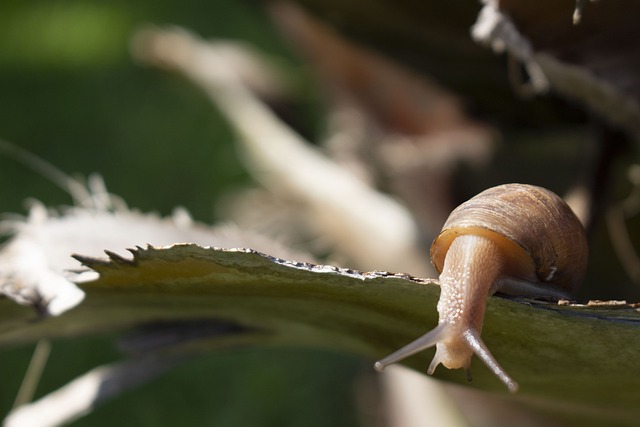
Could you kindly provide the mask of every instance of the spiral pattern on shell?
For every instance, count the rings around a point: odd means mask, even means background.
[[[519,246],[528,256],[531,271],[515,273],[525,279],[548,283],[569,292],[573,291],[582,280],[586,272],[588,253],[586,234],[584,228],[570,207],[556,194],[544,188],[525,184],[505,184],[484,191],[459,206],[451,213],[438,237],[434,241],[431,248],[431,259],[439,273],[443,269],[445,254],[457,235],[481,233],[491,235],[495,234],[504,237],[518,246],[505,242],[504,246],[511,255],[518,258]]]

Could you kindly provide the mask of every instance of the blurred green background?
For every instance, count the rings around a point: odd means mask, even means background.
[[[44,158],[67,173],[83,176],[96,172],[103,176],[109,190],[122,197],[133,208],[167,214],[176,206],[185,206],[198,221],[216,223],[216,201],[251,182],[234,148],[234,135],[204,94],[181,77],[135,64],[129,54],[129,38],[141,25],[180,25],[204,37],[243,40],[272,56],[285,72],[295,91],[294,108],[289,109],[298,130],[314,142],[323,130],[324,104],[307,66],[291,53],[257,0],[166,1],[30,0],[3,0],[0,4],[0,136]],[[213,354],[178,368],[162,378],[109,402],[73,425],[79,426],[203,426],[353,426],[375,418],[376,407],[363,408],[356,391],[371,368],[370,361],[308,349],[249,348]],[[533,182],[563,191],[574,182],[585,161],[590,139],[598,138],[597,128],[579,105],[552,96],[523,101],[515,96],[506,78],[506,60],[477,45],[463,51],[474,59],[472,69],[468,57],[448,56],[450,46],[409,30],[397,32],[393,25],[405,23],[385,18],[373,24],[392,26],[370,41],[423,71],[433,69],[437,78],[450,73],[459,94],[473,89],[476,96],[468,108],[500,129],[503,138],[490,168],[478,171],[462,168],[460,173],[476,188],[507,181]],[[113,335],[56,341],[36,397],[42,396],[100,364],[121,359]],[[25,200],[32,197],[50,206],[72,203],[70,197],[42,176],[0,153],[0,212],[26,213]],[[601,223],[592,236],[591,246],[598,251],[591,263],[585,295],[611,298],[625,296],[636,301],[639,290],[627,286],[628,278],[615,259],[606,229]],[[10,409],[34,346],[0,350],[0,418]],[[454,2],[409,2],[416,7],[463,10],[456,20],[440,20],[437,12],[432,17],[449,38],[462,34],[463,46],[471,43],[467,30],[480,6],[479,2],[458,0]],[[618,157],[612,168],[612,200],[629,192],[625,169],[634,158]],[[404,16],[428,34],[435,22],[424,23],[425,12]],[[363,18],[350,23],[366,39],[368,21]],[[445,59],[426,55],[420,42],[443,54]],[[348,15],[333,14],[334,22],[347,21]],[[357,2],[345,5],[345,9],[361,7]],[[465,29],[452,35],[449,26]],[[631,235],[637,235],[637,217]],[[589,291],[603,283],[596,294]],[[369,18],[378,16],[368,9]]]
[[[183,26],[203,36],[244,40],[274,56],[290,75],[300,97],[299,121],[303,132],[312,133],[319,127],[315,112],[321,107],[303,67],[287,49],[257,2],[232,0],[196,1],[109,1],[88,0],[42,1],[5,0],[0,3],[0,136],[46,159],[67,173],[85,176],[96,171],[103,176],[110,191],[123,197],[131,207],[168,214],[177,205],[186,207],[198,221],[215,223],[215,200],[245,184],[249,178],[237,158],[231,132],[209,101],[195,87],[178,77],[136,65],[128,53],[129,37],[143,24]],[[212,355],[184,366],[155,381],[113,401],[73,424],[77,426],[204,426],[349,426],[358,425],[353,380],[368,364],[353,358],[303,349],[245,349]],[[56,341],[37,396],[43,396],[97,365],[122,358],[111,336]],[[32,197],[51,206],[71,203],[70,197],[42,176],[0,154],[0,212],[26,213],[25,200]],[[12,404],[34,346],[20,348],[0,350],[0,415],[3,419]]]
[[[183,26],[205,37],[244,40],[273,56],[294,77],[303,100],[310,85],[305,82],[304,69],[287,50],[257,1],[216,0],[208,2],[195,1],[177,4],[173,2],[27,1],[7,1],[0,6],[0,136],[16,143],[45,158],[66,172],[86,174],[96,171],[103,175],[110,190],[120,195],[134,207],[168,213],[175,205],[184,205],[197,219],[209,222],[215,219],[213,205],[220,194],[230,191],[247,180],[234,151],[232,135],[214,108],[200,91],[179,77],[142,67],[133,62],[128,51],[129,38],[135,30],[146,24]],[[51,185],[41,183],[36,175],[4,157],[0,161],[1,192],[0,210],[4,212],[21,209],[26,195],[54,204],[69,201],[68,195],[51,192]]]

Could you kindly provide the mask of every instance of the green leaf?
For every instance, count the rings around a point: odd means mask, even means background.
[[[80,285],[88,296],[80,306],[58,317],[34,321],[34,313],[7,301],[0,301],[0,346],[42,338],[92,333],[163,321],[215,320],[236,327],[221,339],[228,344],[312,346],[359,354],[373,361],[407,343],[437,324],[436,303],[440,289],[428,281],[385,272],[364,273],[346,269],[286,261],[246,249],[215,249],[187,243],[168,247],[131,250],[134,258],[126,259],[114,254],[107,260],[76,257],[100,274],[100,279]],[[520,383],[520,393],[507,397],[557,419],[580,420],[582,426],[607,421],[608,425],[632,425],[640,414],[637,403],[640,399],[640,370],[635,357],[640,351],[640,317],[635,308],[626,305],[614,306],[576,307],[522,300],[490,298],[482,337],[501,364]],[[506,388],[475,358],[471,387],[507,394]],[[462,370],[451,371],[440,367],[434,377],[466,385],[466,376]],[[406,360],[408,365],[424,372],[434,352],[427,351]],[[210,350],[221,346],[216,340],[206,340],[203,345]]]

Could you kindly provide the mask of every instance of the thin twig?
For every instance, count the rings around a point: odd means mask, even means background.
[[[606,215],[606,222],[612,244],[615,252],[623,268],[627,274],[636,285],[640,285],[640,257],[635,248],[626,224],[629,218],[637,215],[640,211],[640,166],[634,164],[629,170],[629,180],[632,182],[633,186],[628,196],[617,204],[609,208]]]
[[[14,402],[13,408],[26,404],[32,400],[43,373],[45,367],[47,363],[51,349],[51,344],[49,340],[45,339],[41,339],[37,343],[28,367]]]
[[[4,427],[53,427],[66,424],[88,413],[99,403],[157,377],[181,361],[176,357],[146,357],[98,367],[79,377],[68,384],[35,402],[21,406],[13,410],[4,421]]]
[[[16,144],[0,138],[0,150],[6,155],[16,161],[30,168],[52,182],[72,197],[74,201],[77,205],[82,205],[85,201],[90,200],[90,195],[85,186],[77,180],[68,175],[51,163],[29,151],[22,148]]]
[[[629,232],[626,226],[625,216],[623,210],[620,206],[614,206],[608,209],[606,216],[606,222],[612,245],[615,252],[623,268],[627,274],[635,284],[640,285],[640,258],[637,253],[630,238]]]

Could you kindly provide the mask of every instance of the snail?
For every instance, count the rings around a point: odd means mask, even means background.
[[[440,363],[450,369],[464,368],[471,381],[470,366],[474,352],[511,392],[518,391],[518,383],[508,375],[492,355],[480,336],[488,296],[498,292],[511,295],[552,299],[568,298],[583,279],[586,269],[588,253],[586,234],[584,228],[570,207],[556,194],[544,188],[522,184],[505,184],[485,190],[453,210],[430,249],[431,260],[440,275],[439,280],[441,292],[437,308],[439,315],[438,325],[421,337],[376,363],[375,368],[380,371],[387,366],[428,348],[436,346],[436,353],[427,371],[431,376]]]

